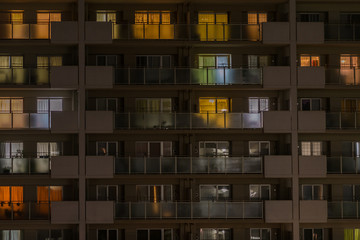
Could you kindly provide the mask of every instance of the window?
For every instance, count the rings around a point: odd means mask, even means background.
[[[321,99],[317,98],[302,98],[301,101],[301,110],[304,111],[320,111],[321,109]]]
[[[171,16],[170,11],[136,11],[135,14],[135,24],[170,24],[171,18]]]
[[[257,113],[265,111],[269,111],[269,98],[257,97],[251,97],[248,99],[249,107],[249,113]]]
[[[57,142],[37,142],[37,157],[40,158],[48,158],[52,156],[60,156],[61,154],[62,149],[61,147],[61,143]]]
[[[347,99],[342,99],[341,110],[343,112],[359,112],[360,110],[360,103],[359,99],[353,99],[345,98]]]
[[[360,57],[355,55],[342,54],[340,57],[340,65],[341,69],[358,68],[359,68],[360,64]]]
[[[117,98],[96,98],[96,110],[99,111],[110,111],[117,112],[118,106],[117,107],[118,103]]]
[[[172,102],[171,98],[137,98],[136,101],[136,112],[171,112],[172,110]]]
[[[157,142],[154,141],[150,142],[136,142],[135,145],[135,153],[137,157],[153,157],[168,156],[172,156],[172,142],[170,141],[161,141]]]
[[[102,142],[96,142],[97,148],[97,155],[99,156],[103,156],[107,155],[112,156],[117,156],[118,144],[118,142],[100,141]]]
[[[198,13],[198,23],[201,24],[227,24],[228,22],[228,15],[227,13],[223,13],[205,12],[202,12]]]
[[[231,190],[230,185],[200,185],[200,201],[225,201],[230,199],[231,198],[231,194],[230,192]]]
[[[144,201],[158,203],[156,202],[167,201],[172,201],[172,185],[137,185],[136,187],[137,197],[137,201]]]
[[[174,25],[171,25],[171,11],[159,11],[153,10],[155,11],[135,11],[135,16],[134,37],[137,39],[174,39]]]
[[[171,63],[171,56],[169,55],[140,55],[136,56],[136,65],[137,67],[152,68],[168,68],[172,66]]]
[[[199,112],[202,113],[218,113],[229,112],[230,110],[230,106],[229,102],[232,102],[227,98],[200,98],[199,101],[199,107],[200,105]]]
[[[316,67],[320,66],[320,56],[316,56],[302,55],[304,56],[300,56],[300,66],[303,67]]]
[[[23,56],[0,56],[0,68],[23,68]]]
[[[117,202],[118,198],[118,186],[116,185],[98,185],[96,186],[97,190],[97,200],[104,201],[113,201]]]
[[[299,21],[302,22],[320,22],[320,13],[300,13],[299,16]]]
[[[315,184],[317,185],[302,185],[302,200],[323,200],[323,185],[319,184]]]
[[[224,156],[229,156],[229,145],[230,145],[228,141],[202,141],[200,142],[199,143],[199,156],[211,157]]]
[[[251,228],[250,231],[250,239],[253,240],[270,240],[271,238],[271,229],[267,228]]]
[[[36,240],[60,240],[67,239],[65,235],[64,234],[66,230],[58,229],[45,229],[43,230],[38,230],[37,232],[37,236]]]
[[[344,185],[343,186],[343,196],[342,200],[345,201],[359,201],[360,199],[360,185],[346,184]]]
[[[117,55],[97,55],[96,58],[96,65],[99,66],[110,66],[117,67],[118,62],[117,57]]]
[[[37,56],[37,68],[47,68],[57,66],[62,66],[62,56]]]
[[[226,13],[203,12],[199,12],[198,15],[198,33],[201,41],[227,41],[229,37],[229,31],[226,25],[228,24],[228,14]]]
[[[0,202],[1,204],[6,203],[11,203],[9,202],[16,203],[22,203],[23,201],[23,187],[21,186],[0,186]]]
[[[248,15],[248,24],[260,24],[266,22],[267,22],[267,13],[261,13],[253,12],[249,12]]]
[[[113,11],[100,10],[96,11],[96,21],[99,22],[109,22],[116,23],[116,12],[114,11]]]
[[[215,54],[217,55],[209,54],[201,54],[199,55],[198,56],[198,67],[201,68],[229,68],[231,65],[231,55],[229,54]]]
[[[3,158],[22,158],[23,156],[23,143],[21,142],[1,142],[0,145],[0,157]]]
[[[11,12],[10,17],[10,19],[11,23],[16,24],[23,24],[23,12]]]
[[[63,199],[63,187],[61,186],[38,186],[37,189],[37,202],[40,203],[46,203],[54,201],[62,201]]]
[[[138,229],[137,232],[137,240],[173,240],[173,229]]]
[[[259,156],[270,155],[270,142],[268,141],[249,141],[249,155],[252,156]]]
[[[360,229],[344,229],[344,240],[360,240]]]
[[[17,98],[0,98],[0,113],[23,113],[23,99]]]
[[[271,199],[271,195],[270,191],[271,187],[269,184],[251,184],[249,187],[249,196],[250,200],[269,200]]]
[[[40,113],[49,113],[52,111],[62,111],[63,109],[63,99],[55,98],[40,98],[42,99],[37,99],[37,112]]]
[[[257,68],[266,66],[270,66],[271,65],[272,57],[267,55],[248,55],[248,67],[251,68]]]
[[[23,239],[23,235],[21,230],[1,230],[1,234],[2,240],[19,240]]]
[[[318,156],[322,155],[322,151],[321,142],[315,141],[317,142],[303,141],[301,143],[301,156]]]
[[[340,13],[340,23],[343,24],[360,24],[360,13]]]
[[[61,22],[61,13],[57,12],[38,12],[37,15],[37,23],[44,23],[57,22]]]
[[[118,238],[118,230],[116,229],[98,229],[97,232],[97,240],[117,240]]]
[[[304,238],[303,240],[323,240],[323,229],[315,229],[311,228],[313,229],[305,229],[303,230]]]
[[[232,238],[231,229],[223,229],[205,228],[201,228],[200,231],[200,240],[231,240]]]

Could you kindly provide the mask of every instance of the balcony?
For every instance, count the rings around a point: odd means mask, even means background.
[[[266,23],[262,23],[262,32],[263,43],[266,44],[288,44],[290,39],[290,32],[289,23],[287,22],[264,22]]]
[[[79,202],[75,201],[61,201],[57,202],[52,202],[51,205],[51,224],[77,224],[79,221]]]
[[[85,87],[88,89],[94,89],[102,88],[100,89],[107,88],[112,88],[113,86],[114,72],[113,67],[109,66],[86,66],[85,79],[86,77],[86,83]]]
[[[326,156],[299,156],[299,177],[304,178],[322,178],[326,177],[326,175],[327,169],[326,171],[327,165],[326,160]]]
[[[200,69],[196,68],[125,68],[117,68],[115,71],[115,84],[118,85],[262,85],[262,68],[220,68],[216,69],[204,68]]]
[[[320,44],[324,43],[324,23],[320,22],[298,22],[297,25],[297,40],[298,44]]]
[[[27,202],[11,203],[5,202],[1,202],[0,207],[0,220],[50,220],[51,207],[50,203]]]
[[[328,202],[328,218],[331,219],[359,219],[360,217],[360,203],[357,201],[331,201],[333,202]]]
[[[261,32],[259,24],[113,24],[113,38],[117,40],[133,40],[137,39],[146,40],[167,40],[190,41],[234,41],[261,41]],[[106,36],[110,35],[106,30]],[[99,36],[99,33],[93,32]]]
[[[48,68],[2,68],[4,69],[0,69],[0,85],[34,85],[39,86],[43,85],[48,86],[50,81],[50,73]]]
[[[89,224],[103,224],[107,223],[111,224],[114,223],[114,212],[115,214],[114,207],[114,202],[112,201],[86,201],[86,223]]]
[[[330,174],[359,174],[360,172],[360,157],[348,157],[339,156],[335,157],[327,157],[327,173]]]
[[[360,129],[360,112],[327,112],[326,115],[326,129],[344,129],[342,130],[351,129]]]
[[[114,113],[111,111],[86,111],[86,131],[89,133],[112,133],[114,129]]]
[[[50,170],[50,162],[49,158],[0,158],[0,175],[32,175],[45,174],[49,174]]]
[[[268,200],[270,201],[265,201],[265,222],[268,223],[288,223],[292,222],[292,217],[293,219],[292,212],[293,202],[290,200],[271,200],[273,201]]]
[[[78,169],[78,156],[52,156],[51,159],[51,178],[57,179],[61,179],[66,178],[64,179],[74,178],[72,179],[78,178],[79,174]]]
[[[356,24],[325,24],[325,40],[328,41],[360,41],[360,25]]]
[[[156,203],[150,202],[119,202],[115,204],[115,218],[118,219],[263,219],[263,202],[160,202]]]
[[[292,176],[292,159],[290,155],[285,155],[281,156],[277,155],[266,155],[268,156],[264,156],[264,172],[265,178],[291,178]]]
[[[166,130],[171,129],[177,130],[182,129],[258,129],[262,128],[262,118],[261,113],[222,113],[147,113],[119,113],[115,114],[115,129],[162,129]]]
[[[89,178],[113,178],[114,170],[114,157],[112,156],[86,156],[86,177]]]
[[[325,223],[327,222],[328,214],[327,209],[328,211],[327,201],[325,200],[300,200],[300,222],[303,223]]]
[[[152,157],[148,158],[138,157],[134,157],[124,158],[119,157],[115,159],[115,174],[260,174],[263,172],[262,161],[262,157]]]
[[[319,133],[325,132],[325,127],[328,125],[324,123],[328,121],[327,115],[326,117],[324,111],[299,111],[298,114],[298,129],[300,132],[317,133],[321,132]]]
[[[263,122],[264,128],[264,133],[290,133],[291,131],[291,115],[290,111],[265,111],[264,113],[263,111],[264,124]]]
[[[347,69],[326,69],[326,84],[329,85],[340,85],[351,86],[360,85],[360,69],[356,68],[349,68]]]
[[[298,88],[304,88],[302,89],[311,88],[324,88],[325,86],[325,68],[323,67],[299,67],[298,66],[297,71]]]

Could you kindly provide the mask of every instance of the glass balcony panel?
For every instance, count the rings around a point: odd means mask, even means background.
[[[10,203],[5,202],[0,205],[0,220],[11,220],[12,218],[12,204]]]
[[[172,202],[162,202],[162,218],[175,218],[176,216],[176,203]]]
[[[206,157],[200,157],[196,158],[192,158],[192,173],[208,173],[208,158]]]
[[[48,129],[49,127],[49,115],[46,113],[30,113],[30,128]]]
[[[146,203],[146,217],[149,218],[160,218],[161,214],[161,202],[159,203],[153,203],[149,202],[151,203]]]
[[[207,202],[192,202],[193,212],[193,218],[208,218],[209,216],[209,203]]]
[[[129,114],[127,113],[116,113],[115,116],[115,128],[118,129],[128,129],[129,127]],[[133,127],[137,126],[135,124],[135,126],[131,125]]]
[[[341,115],[341,128],[345,129],[348,128],[348,129],[351,128],[355,128],[355,113],[348,113],[342,112]]]
[[[130,80],[131,84],[144,84],[145,70],[144,68],[133,68],[131,69],[130,70]]]
[[[326,81],[326,84],[332,85],[336,85],[342,83],[340,80],[340,69],[325,69],[326,79],[325,77]]]
[[[260,39],[260,26],[257,24],[247,24],[249,25],[244,24],[242,25],[241,26],[241,39],[239,40],[252,41],[259,41]]]
[[[335,113],[326,113],[326,128],[329,129],[339,129],[340,127],[340,113],[339,113],[333,112]]]
[[[160,71],[160,84],[174,84],[175,82],[175,76],[174,69],[168,68],[170,69],[162,69],[158,70]]]
[[[177,160],[177,173],[190,173],[191,165],[191,158],[187,157],[178,157]]]
[[[339,26],[340,40],[343,41],[350,41],[354,40],[354,33],[353,29],[354,25],[350,24],[343,24]]]
[[[149,158],[146,158],[146,173],[151,174],[156,174],[160,173],[160,158],[158,157],[153,157]]]
[[[260,68],[249,68],[247,69],[243,69],[242,74],[243,72],[243,78],[242,76],[243,82],[243,84],[261,84],[262,81],[260,80],[262,79],[261,75],[262,73]]]
[[[210,214],[210,218],[226,218],[226,202],[209,202],[209,207],[210,211],[209,216]]]
[[[12,159],[10,158],[0,158],[0,174],[8,174],[12,173]]]
[[[118,68],[116,69],[115,70],[115,84],[125,85],[129,84],[129,70],[130,69]],[[131,85],[133,83],[131,82],[130,82]]]
[[[179,129],[189,129],[191,125],[191,115],[186,113],[177,113],[176,116],[176,128]]]
[[[241,113],[229,113],[227,114],[226,115],[226,127],[229,128],[237,128],[241,129],[243,125],[243,121],[242,118],[243,114]]]
[[[131,205],[131,217],[134,218],[145,218],[145,204],[147,203],[143,202],[132,202]]]
[[[13,34],[12,33],[12,24],[0,24],[0,39],[12,39]]]
[[[160,39],[174,39],[174,31],[175,25],[173,24],[161,24],[159,25],[160,33]]]
[[[129,203],[125,203],[119,202],[115,204],[115,218],[120,219],[129,219]]]
[[[166,173],[175,173],[175,158],[173,157],[163,157],[161,160],[161,171],[163,174]]]
[[[212,173],[225,173],[225,164],[228,159],[229,158],[221,157],[217,157],[215,158],[209,158],[209,172]]]
[[[115,159],[115,174],[128,174],[129,172],[129,158],[119,157]]]
[[[143,25],[145,35],[144,36],[145,39],[159,39],[160,37],[160,29],[159,24],[145,24],[147,25]]]
[[[342,173],[356,173],[356,158],[350,157],[343,157],[342,160]]]
[[[244,203],[242,202],[227,202],[227,218],[244,218]]]
[[[13,84],[12,74],[12,70],[14,70],[9,68],[7,69],[0,69],[0,84]],[[1,32],[0,34],[1,36]]]
[[[327,173],[334,174],[340,174],[341,172],[341,162],[340,157],[327,157]]]
[[[243,75],[243,70],[245,69],[239,68],[235,68],[231,69],[225,69],[225,83],[226,85],[231,84],[244,84],[245,80],[244,82]]]
[[[189,84],[193,82],[190,82],[190,75],[193,76],[193,74],[191,70],[187,68],[181,69],[183,68],[177,68],[176,71],[176,84]]]
[[[13,84],[24,85],[29,83],[29,69],[19,68],[20,69],[14,68],[12,69],[13,73],[13,77],[12,82]]]
[[[175,114],[171,113],[161,113],[160,116],[160,124],[159,128],[162,129],[171,129],[175,128]]]
[[[12,24],[12,39],[29,39],[29,24]]]
[[[131,35],[132,31],[132,28],[131,30],[130,25],[124,24],[113,24],[113,35],[114,39],[124,40],[125,39],[130,39],[130,37],[129,32]]]
[[[33,174],[44,174],[49,173],[49,158],[33,158],[31,159],[30,160],[30,173]]]
[[[337,25],[325,24],[324,28],[325,34],[325,40],[330,41],[334,41],[339,40],[339,25]]]
[[[356,157],[355,160],[356,158],[356,173],[360,173],[360,157]]]
[[[145,128],[145,124],[147,124],[145,117],[146,114],[144,113],[130,113],[130,121],[129,121],[131,128],[137,128],[141,129]]]
[[[135,158],[131,158],[131,173],[137,174],[135,173],[141,173],[141,174],[145,173],[144,163],[145,159],[141,157],[136,158],[135,156]]]
[[[207,69],[207,84],[210,85],[225,85],[225,71],[228,70],[224,68],[221,68],[217,69]]]
[[[8,129],[12,128],[12,114],[10,113],[0,113],[0,129]]]
[[[262,208],[262,202],[244,202],[244,218],[262,218],[263,209]]]
[[[328,202],[328,218],[331,219],[341,219],[342,217],[341,211],[342,205],[341,207],[341,202]]]
[[[341,84],[346,85],[355,85],[354,72],[354,70],[352,69],[340,69],[340,80]]]
[[[13,128],[17,128],[21,129],[25,128],[29,128],[29,114],[27,113],[13,113]]]
[[[191,80],[191,84],[202,85],[207,85],[208,83],[208,77],[207,73],[208,73],[206,69],[197,69],[194,68],[190,69],[190,79],[187,81]]]
[[[25,158],[13,158],[13,173],[24,174],[30,173],[29,172],[29,159]]]
[[[262,127],[261,120],[261,114],[259,113],[244,113],[242,114],[243,118],[243,127],[246,128],[260,128]]]
[[[189,202],[177,202],[177,218],[191,218],[191,203]]]
[[[153,68],[145,68],[145,84],[159,84],[160,82],[160,69],[156,68],[152,69]]]
[[[36,69],[31,69],[30,83],[32,84],[39,85],[45,85],[49,84],[49,69],[45,68],[34,68]]]
[[[260,157],[244,157],[243,160],[243,173],[262,173],[262,158]]]
[[[231,157],[226,159],[226,173],[242,173],[242,159],[244,158],[238,157]]]
[[[357,217],[357,202],[351,202],[345,201],[347,202],[343,202],[343,218],[346,219],[356,219]]]
[[[28,220],[29,218],[29,204],[27,203],[14,203],[12,204],[13,208],[13,219],[16,220]]]
[[[198,113],[194,113],[192,114],[191,115],[192,127],[193,129],[200,128],[207,128],[208,126],[208,114]]]
[[[221,128],[225,128],[225,119],[227,115],[225,117],[225,114],[221,113],[210,113],[212,114],[208,114],[208,128],[213,128],[217,129]]]
[[[355,83],[356,85],[360,85],[360,69],[354,69],[355,75]]]
[[[50,33],[49,28],[50,30],[50,24],[46,23],[43,23],[39,24],[30,24],[30,38],[33,39],[50,39]]]
[[[30,211],[31,215],[30,218],[34,220],[46,220],[50,219],[50,203],[47,203],[37,202],[35,203],[31,203],[31,206]]]

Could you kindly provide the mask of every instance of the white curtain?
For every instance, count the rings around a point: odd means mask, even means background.
[[[8,142],[3,142],[1,143],[0,144],[0,157],[3,158],[10,158],[10,143]]]
[[[47,142],[38,142],[37,145],[37,155],[38,159],[40,157],[45,157],[49,156],[49,143]]]
[[[0,68],[10,68],[10,56],[0,56]]]
[[[59,156],[60,154],[60,144],[56,142],[50,142],[50,156]]]
[[[3,113],[10,113],[10,99],[0,99],[0,112]]]
[[[48,113],[49,109],[49,104],[48,99],[38,99],[37,102],[37,112],[40,113]]]
[[[63,108],[62,103],[62,99],[50,99],[50,111],[62,111]]]

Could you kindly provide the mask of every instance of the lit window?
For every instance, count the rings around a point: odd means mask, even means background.
[[[360,229],[344,229],[344,240],[360,240]]]
[[[269,98],[255,97],[251,97],[248,99],[249,107],[249,113],[257,113],[265,111],[269,111]]]
[[[213,157],[220,156],[229,156],[229,142],[225,141],[203,141],[199,142],[199,156]]]
[[[321,109],[321,99],[317,98],[302,98],[301,101],[301,110],[304,111],[320,111]]]
[[[61,186],[38,186],[37,189],[37,199],[38,203],[44,203],[56,201],[62,201],[63,199],[63,187]]]
[[[255,68],[267,66],[271,65],[271,56],[263,55],[248,55],[248,64],[249,68]]]
[[[0,150],[0,157],[5,158],[22,158],[23,156],[23,142],[1,142],[0,145],[1,149]]]
[[[0,186],[0,202],[5,203],[13,202],[14,203],[22,203],[23,201],[23,187],[21,186]]]
[[[10,15],[11,19],[11,23],[16,24],[23,24],[23,12],[12,12]]]
[[[57,142],[37,142],[37,157],[40,158],[48,158],[51,156],[60,156],[61,150],[61,143]]]
[[[269,200],[271,199],[270,190],[271,188],[269,184],[251,184],[249,187],[249,196],[250,200]]]
[[[171,16],[170,11],[136,11],[135,14],[135,24],[170,24],[170,22]]]
[[[230,108],[229,99],[225,98],[200,98],[199,101],[199,107],[200,105],[199,112],[202,113],[218,113],[229,112],[230,110]]]
[[[201,41],[227,41],[229,37],[229,33],[227,25],[228,23],[228,14],[226,13],[203,12],[202,12],[198,13],[198,32]]]
[[[44,23],[57,22],[61,22],[61,13],[49,12],[38,12],[37,15],[37,23]]]
[[[201,228],[200,231],[200,240],[228,240],[232,239],[231,229],[223,229],[205,228]]]
[[[268,141],[249,141],[249,155],[252,156],[259,156],[270,155],[270,142]]]
[[[49,66],[53,67],[54,66],[62,66],[62,56],[37,56],[37,68],[48,68]]]
[[[0,68],[23,68],[23,56],[0,56]]]
[[[347,99],[342,99],[341,106],[341,111],[344,112],[359,112],[360,110],[360,100],[358,99],[351,99],[345,98]]]
[[[138,230],[137,231],[137,240],[173,240],[173,229],[140,229]]]
[[[174,25],[171,24],[171,11],[159,11],[153,10],[155,11],[135,11],[135,25],[133,26],[134,36],[135,39],[174,39]]]
[[[99,22],[109,22],[116,23],[116,12],[114,11],[108,11],[102,10],[98,10],[96,13],[96,21]]]
[[[136,185],[137,199],[137,201],[145,201],[157,203],[157,202],[166,201],[172,201],[172,192],[173,190],[172,185]]]
[[[116,185],[98,185],[96,186],[97,190],[97,200],[102,201],[113,201],[117,202],[118,198],[118,186]]]
[[[320,66],[320,56],[301,56],[300,59],[300,66],[303,67],[316,67]]]
[[[0,238],[4,240],[19,240],[23,239],[23,235],[22,230],[2,230],[0,231],[1,233]]]
[[[50,113],[53,111],[63,111],[63,99],[49,98],[40,98],[42,99],[37,99],[37,112],[40,113]]]
[[[319,184],[316,184],[312,185],[302,185],[302,200],[323,200],[323,185]]]
[[[265,228],[251,228],[250,231],[250,239],[253,240],[270,240],[271,238],[271,229]]]
[[[359,56],[345,55],[341,55],[340,58],[340,65],[342,69],[353,68],[358,68],[360,65],[360,58]]]
[[[304,236],[303,240],[323,240],[323,229],[317,229],[311,228],[313,229],[305,229],[303,230]]]
[[[231,195],[231,190],[230,185],[200,185],[200,200],[203,201],[225,201],[230,199]]]
[[[321,142],[316,142],[302,141],[301,144],[301,156],[320,156],[322,153]]]
[[[248,24],[260,24],[266,22],[267,22],[267,13],[263,13],[249,12],[248,15]]]
[[[136,101],[136,112],[171,112],[172,110],[172,103],[171,98],[137,98]]]
[[[214,55],[208,54],[202,54],[198,55],[198,64],[199,68],[226,68],[230,67],[231,63],[231,55],[229,54],[218,54]]]
[[[0,113],[23,113],[23,99],[13,98],[0,98]]]

